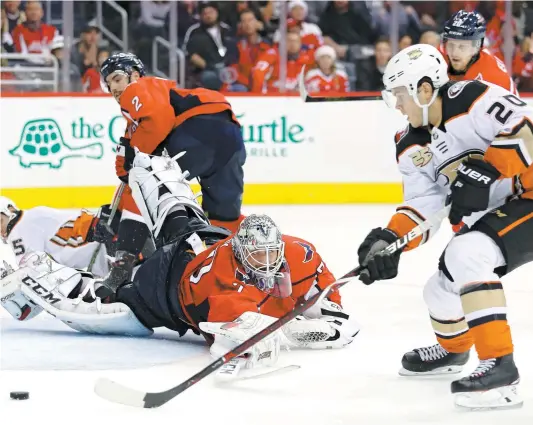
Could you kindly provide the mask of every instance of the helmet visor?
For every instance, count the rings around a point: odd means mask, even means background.
[[[381,93],[383,99],[389,108],[394,109],[404,105],[411,100],[411,96],[405,86],[398,87],[387,90],[383,90]]]

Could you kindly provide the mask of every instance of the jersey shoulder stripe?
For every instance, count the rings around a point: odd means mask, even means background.
[[[445,124],[450,121],[463,115],[468,114],[477,101],[482,98],[482,96],[488,92],[490,86],[480,81],[468,81],[459,81],[447,84],[443,87],[442,98],[442,123]]]

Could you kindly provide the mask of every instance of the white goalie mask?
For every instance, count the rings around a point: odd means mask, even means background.
[[[242,265],[256,287],[260,290],[275,297],[282,298],[289,296],[292,292],[292,287],[288,265],[284,259],[284,252],[285,244],[282,239],[281,233],[271,218],[265,215],[257,215],[253,214],[245,218],[241,223],[237,232],[232,240],[232,246],[235,257]]]
[[[382,96],[388,106],[393,109],[404,102],[410,97],[414,100],[415,104],[422,109],[422,125],[427,127],[429,118],[429,107],[435,100],[438,94],[438,89],[449,81],[448,72],[448,67],[444,58],[437,48],[430,45],[421,44],[417,44],[404,49],[391,58],[386,67],[383,77],[383,83],[385,88],[382,92]],[[433,95],[428,104],[422,105],[418,98],[418,91],[419,83],[424,79],[430,79],[434,89]]]
[[[7,221],[6,226],[9,226],[10,222],[15,218],[16,218],[20,211],[14,202],[10,199],[4,196],[0,196],[0,213],[7,217]],[[8,227],[5,233],[3,229],[4,226],[2,226],[2,239],[5,243],[9,232],[9,227]],[[4,222],[4,219],[1,220]]]

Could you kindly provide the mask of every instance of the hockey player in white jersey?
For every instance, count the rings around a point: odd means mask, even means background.
[[[448,82],[447,64],[439,51],[428,45],[415,45],[403,50],[390,60],[383,77],[385,89],[383,96],[388,104],[407,116],[409,126],[396,135],[397,162],[403,178],[404,200],[386,227],[373,229],[358,249],[359,263],[367,267],[360,277],[365,284],[396,277],[401,252],[394,254],[376,253],[446,205],[451,205],[449,220],[458,232],[445,249],[435,273],[426,284],[424,296],[438,344],[406,353],[402,360],[402,375],[457,373],[468,360],[470,348],[475,345],[480,361],[478,368],[468,376],[452,382],[451,389],[458,406],[475,408],[520,406],[522,402],[515,391],[520,376],[513,360],[513,344],[507,319],[505,297],[500,277],[533,259],[533,109],[504,88],[478,81]],[[409,243],[407,251],[426,242],[436,229]]]
[[[73,268],[84,269],[88,267],[95,252],[100,242],[104,244],[98,252],[93,264],[92,271],[96,276],[105,276],[109,271],[108,252],[105,245],[109,247],[113,234],[102,225],[105,221],[105,213],[109,206],[102,207],[96,216],[84,210],[75,213],[41,206],[24,210],[20,210],[13,201],[0,195],[0,214],[1,236],[4,242],[10,245],[18,263],[25,253],[37,251],[44,251],[59,263]],[[99,219],[103,212],[104,220]]]

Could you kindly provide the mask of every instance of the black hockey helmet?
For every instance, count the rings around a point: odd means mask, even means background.
[[[483,40],[486,33],[486,22],[482,15],[477,12],[469,12],[464,10],[460,10],[453,15],[444,25],[443,38],[444,42],[448,39],[463,40]]]
[[[146,75],[146,70],[142,61],[133,53],[115,53],[107,58],[103,63],[100,70],[102,84],[107,88],[107,77],[114,72],[119,71],[129,76],[135,71],[139,72],[140,76],[142,77]]]

